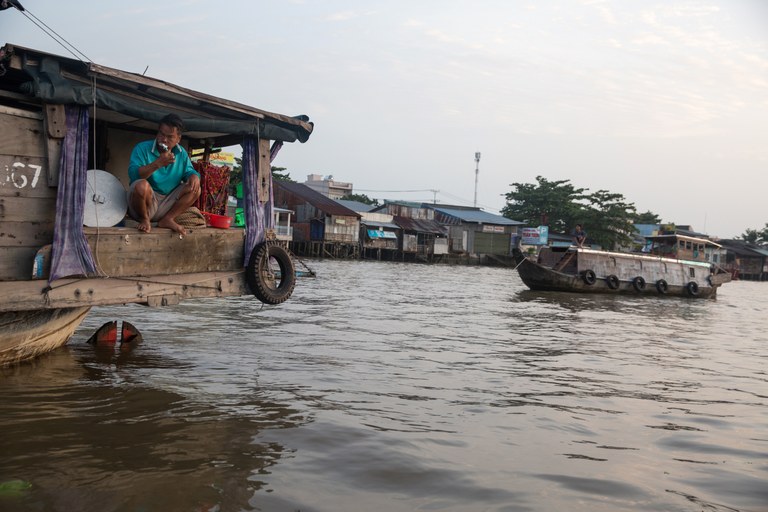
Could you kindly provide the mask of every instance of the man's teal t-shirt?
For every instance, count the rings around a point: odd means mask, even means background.
[[[193,167],[190,159],[185,149],[177,144],[172,150],[176,159],[173,164],[160,168],[147,179],[154,191],[163,195],[167,195],[183,181],[193,174],[199,176]],[[160,155],[154,139],[140,143],[135,146],[131,154],[129,168],[129,177],[130,183],[140,179],[139,168],[152,162]]]

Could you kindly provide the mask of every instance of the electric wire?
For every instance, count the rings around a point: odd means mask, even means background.
[[[84,62],[83,59],[88,62],[94,62],[75,46],[37,17],[27,9],[23,11],[20,11],[24,16],[60,45],[78,60]]]
[[[98,215],[99,211],[99,203],[94,200],[96,193],[95,187],[96,173],[93,173],[93,185],[88,181],[86,175],[86,184],[91,187],[93,194],[92,198],[95,204],[96,228],[96,238],[94,250],[95,266],[95,271],[98,276],[107,278],[111,277],[104,270],[100,262],[99,255],[100,229],[100,224]],[[97,89],[95,76],[92,76],[92,92],[93,106],[91,141],[93,149],[93,169],[95,170],[97,166],[96,161],[97,154],[96,145],[96,132],[97,120],[96,95]]]

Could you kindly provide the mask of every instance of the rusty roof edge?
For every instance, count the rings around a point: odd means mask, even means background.
[[[11,43],[5,43],[2,47],[11,57],[17,57],[21,54],[34,56],[39,59],[47,57],[54,59],[66,65],[71,71],[75,69],[85,77],[90,76],[99,76],[111,78],[115,81],[121,81],[133,84],[154,87],[179,95],[218,105],[249,116],[260,119],[268,119],[292,126],[299,127],[308,134],[312,133],[314,126],[307,116],[301,115],[293,116],[275,113],[190,89],[155,78],[113,68],[95,63],[51,53]]]
[[[135,83],[135,84],[154,87],[199,100],[211,103],[218,104],[254,117],[275,119],[288,124],[299,125],[311,132],[314,125],[305,121],[300,117],[295,117],[268,111],[187,88],[163,80],[113,68],[94,63],[89,63],[89,72],[95,75],[99,75]]]

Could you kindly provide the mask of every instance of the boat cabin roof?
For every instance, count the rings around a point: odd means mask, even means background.
[[[666,242],[673,243],[679,241],[690,242],[716,248],[721,248],[721,245],[707,239],[675,234],[671,234],[667,235],[659,235],[646,237],[647,240],[654,242]]]
[[[592,255],[596,255],[601,258],[620,257],[624,259],[651,261],[667,260],[684,261],[687,265],[711,268],[711,263],[706,261],[698,261],[686,259],[670,258],[661,257],[656,255],[641,253],[621,253],[585,248],[578,248],[572,247],[567,249],[568,251],[572,251],[579,254]]]
[[[260,138],[285,142],[306,141],[312,132],[313,125],[307,116],[290,116],[270,112],[182,87],[151,77],[10,44],[3,45],[6,73],[0,85],[0,95],[19,109],[31,104],[76,104],[95,107],[90,116],[111,124],[143,129],[151,133],[156,129],[158,121],[169,112],[179,115],[185,124],[185,137],[217,146],[227,146],[241,143],[244,135],[254,135]]]

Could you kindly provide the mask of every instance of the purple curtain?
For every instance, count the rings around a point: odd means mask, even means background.
[[[268,175],[270,195],[269,200],[266,204],[262,205],[258,199],[258,139],[249,136],[244,139],[242,162],[244,201],[244,211],[246,230],[245,244],[244,265],[248,263],[251,253],[256,245],[265,240],[266,230],[274,228],[273,205],[274,201],[271,170]],[[283,144],[282,141],[275,141],[270,150],[270,163],[274,160]]]
[[[244,192],[244,211],[246,230],[245,244],[244,265],[248,264],[251,253],[256,245],[265,239],[265,207],[258,202],[258,139],[248,136],[244,139],[242,160]]]
[[[283,145],[283,141],[275,141],[272,145],[270,149],[270,163],[274,160],[279,152]]]
[[[65,108],[67,130],[62,145],[59,167],[59,182],[57,195],[51,267],[49,282],[65,277],[91,275],[95,273],[95,265],[91,251],[86,241],[83,230],[83,220],[86,189],[88,154],[89,120],[87,107],[68,104]]]

